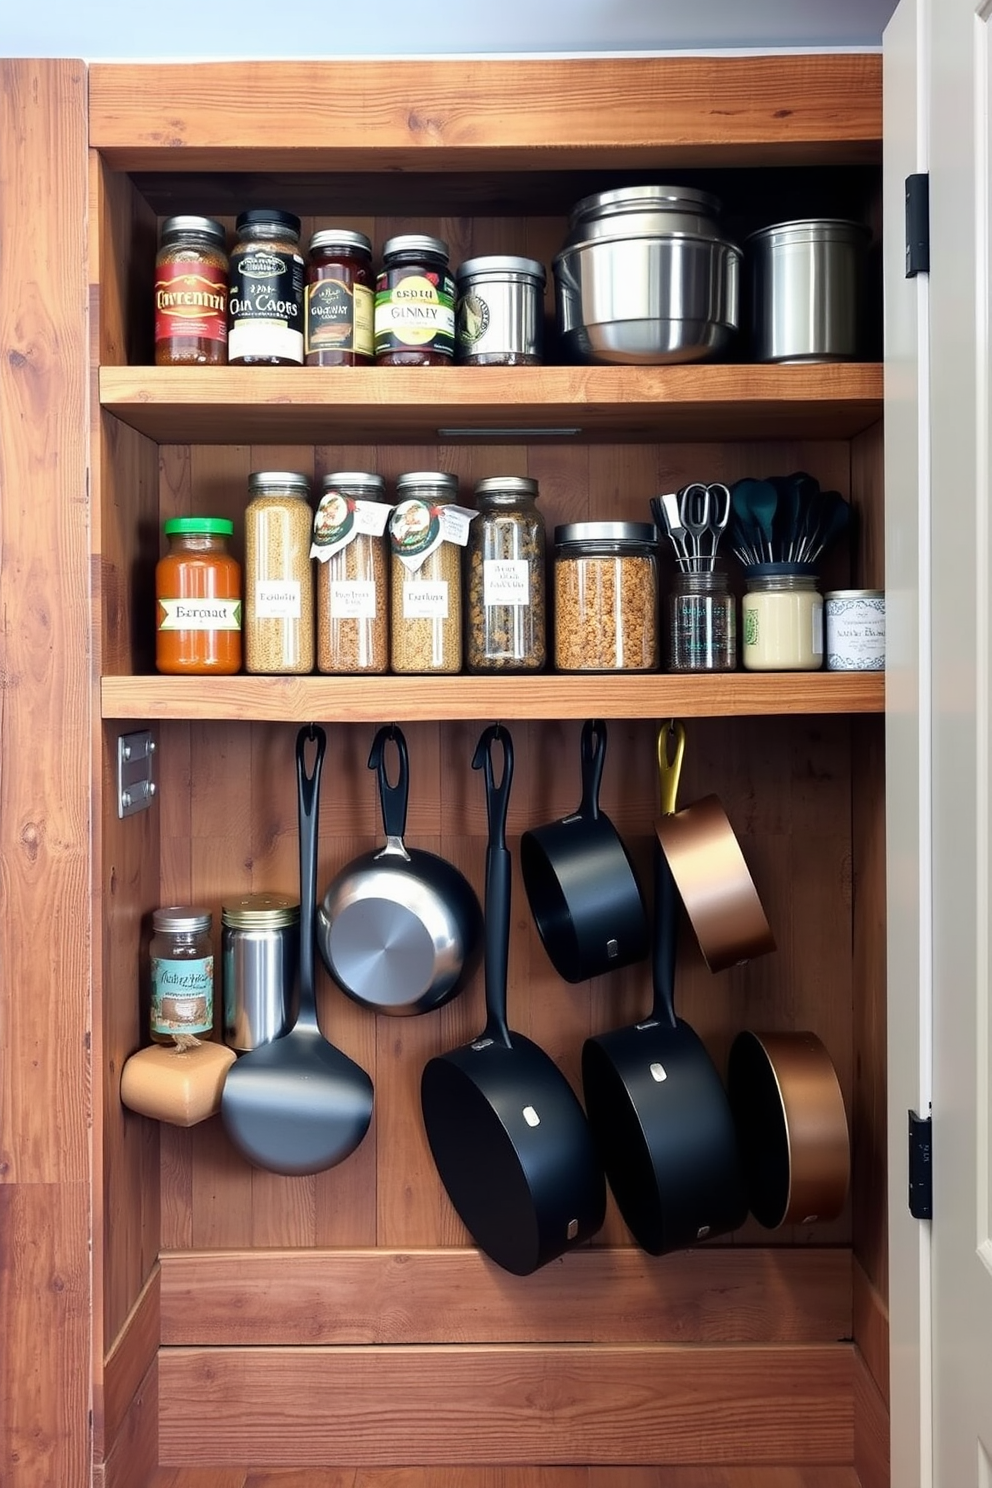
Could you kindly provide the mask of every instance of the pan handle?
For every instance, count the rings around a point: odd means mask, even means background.
[[[672,718],[659,729],[657,740],[657,752],[659,776],[660,805],[663,816],[675,814],[685,744],[685,730],[681,722]]]
[[[473,769],[484,769],[489,836],[486,860],[484,965],[487,1024],[481,1038],[512,1048],[506,1013],[510,916],[511,860],[505,837],[508,802],[513,768],[512,740],[507,730],[500,725],[491,725],[480,736],[472,762]],[[498,738],[503,755],[501,779],[496,782],[493,764],[493,745]]]
[[[607,731],[605,723],[601,720],[587,720],[583,726],[580,745],[582,796],[578,812],[583,818],[593,821],[599,818],[599,796],[606,755]]]
[[[299,808],[301,904],[300,915],[299,1010],[295,1027],[303,1029],[318,1029],[316,1005],[314,948],[315,936],[317,861],[317,821],[320,774],[326,746],[326,733],[319,725],[312,724],[299,730],[296,748]],[[309,741],[315,743],[316,749],[312,769],[307,769],[306,748]]]
[[[368,761],[368,768],[376,770],[382,820],[387,841],[401,844],[406,826],[409,790],[409,776],[408,753],[404,735],[396,724],[380,727],[374,737]],[[386,746],[390,740],[395,744],[398,758],[398,776],[395,784],[390,783],[386,765]]]
[[[660,843],[656,838],[654,844],[655,885],[654,892],[654,944],[652,961],[653,993],[652,1020],[667,1027],[677,1027],[674,999],[678,938],[680,898],[672,872]]]

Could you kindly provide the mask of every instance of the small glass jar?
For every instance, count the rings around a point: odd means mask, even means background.
[[[241,1053],[281,1036],[295,1022],[298,1011],[299,902],[292,897],[256,891],[222,907],[222,968],[225,1043]]]
[[[156,366],[226,364],[228,355],[227,315],[229,265],[223,225],[207,217],[186,215],[170,217],[164,221],[156,260],[154,344]]]
[[[538,260],[507,255],[492,255],[470,259],[460,265],[455,276],[457,290],[456,319],[456,361],[466,365],[538,365],[542,361],[546,272]]]
[[[463,655],[462,624],[461,555],[459,543],[446,537],[447,525],[442,525],[444,508],[453,502],[458,490],[457,476],[440,472],[412,472],[399,476],[396,483],[397,503],[390,515],[391,580],[390,661],[394,673],[456,673],[461,670]]]
[[[657,529],[651,524],[631,522],[582,522],[555,528],[555,667],[565,672],[653,671],[659,667]]]
[[[718,570],[695,572],[678,572],[674,576],[669,596],[669,669],[674,672],[701,671],[733,671],[737,664],[736,600],[729,590],[727,573]]]
[[[535,503],[538,496],[538,481],[524,477],[507,476],[483,479],[474,486],[478,516],[471,525],[467,549],[465,661],[469,672],[509,671],[532,672],[542,670],[546,661],[545,525]]]
[[[385,673],[389,662],[388,603],[389,567],[385,531],[390,509],[384,502],[385,482],[378,474],[344,471],[324,476],[323,493],[314,517],[312,556],[317,559],[316,609],[317,621],[317,668],[323,674]]]
[[[242,660],[242,583],[240,563],[228,552],[228,540],[233,534],[233,523],[227,519],[208,517],[169,518],[163,526],[169,549],[156,565],[156,667],[160,673],[176,675],[227,675],[239,672]]]
[[[153,910],[153,933],[150,949],[151,989],[150,1014],[150,1035],[153,1042],[170,1044],[177,1035],[209,1036],[213,1030],[213,991],[214,961],[211,937],[211,913],[205,909],[186,906],[172,906]]]
[[[307,674],[314,668],[314,587],[310,553],[312,521],[309,478],[303,473],[269,471],[251,473],[248,484],[250,498],[245,514],[245,602],[244,631],[245,669],[254,674]]]
[[[376,364],[384,365],[431,366],[450,365],[454,355],[455,317],[455,285],[448,266],[448,246],[443,240],[424,234],[405,234],[388,239],[383,246],[383,265],[377,277],[374,316],[374,343]]]
[[[351,366],[372,364],[374,350],[374,295],[370,240],[362,233],[335,227],[317,232],[310,239],[307,271],[305,327],[305,364],[309,366]]]
[[[818,588],[816,573],[803,565],[770,563],[751,567],[746,572],[747,588],[741,605],[742,660],[744,668],[750,670],[771,670],[814,671],[822,668],[824,653],[823,600]]]
[[[304,354],[304,262],[299,250],[301,219],[288,212],[265,208],[243,211],[236,220],[237,243],[230,256],[229,329],[228,361],[232,365],[302,365]]]

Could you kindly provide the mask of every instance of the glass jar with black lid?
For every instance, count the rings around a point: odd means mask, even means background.
[[[388,239],[383,246],[383,265],[377,277],[374,320],[375,361],[378,365],[448,366],[453,362],[455,341],[455,281],[449,269],[448,246],[443,240],[426,234],[405,234]]]
[[[228,362],[232,365],[303,365],[304,353],[304,261],[299,250],[301,222],[293,213],[268,208],[243,211],[236,221],[237,243],[230,256],[229,329]]]

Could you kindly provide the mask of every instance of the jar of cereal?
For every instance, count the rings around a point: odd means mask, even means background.
[[[391,553],[391,668],[396,673],[456,673],[462,669],[462,642],[461,552],[467,541],[473,511],[453,504],[459,487],[456,476],[440,472],[414,472],[399,476],[396,483],[397,503],[391,513],[389,527]]]
[[[388,564],[385,531],[390,509],[383,501],[385,482],[378,474],[345,471],[328,474],[323,479],[322,496],[314,517],[311,554],[317,561],[317,668],[322,673],[384,673],[388,666]]]
[[[245,670],[257,674],[304,674],[314,670],[314,613],[313,578],[310,554],[312,525],[309,477],[299,472],[268,471],[251,473],[248,484],[251,498],[245,512],[245,593],[244,632]]]
[[[651,524],[632,522],[581,522],[555,528],[555,666],[560,671],[651,671],[659,668],[657,548],[657,529]]]

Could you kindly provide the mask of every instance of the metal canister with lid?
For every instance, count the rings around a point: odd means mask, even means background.
[[[225,1043],[239,1052],[249,1051],[280,1036],[294,1025],[298,1010],[299,904],[293,897],[256,891],[222,906],[222,964]]]
[[[425,234],[404,234],[387,239],[383,247],[383,265],[377,277],[374,316],[374,346],[376,363],[382,365],[435,366],[451,364],[454,354],[455,324],[455,284],[449,269],[448,247],[444,240]]]
[[[655,671],[659,664],[657,528],[647,523],[595,521],[556,526],[554,576],[555,604],[555,664],[558,671]]]
[[[462,263],[456,273],[456,362],[469,365],[538,365],[542,361],[546,272],[538,260],[508,255],[492,255],[470,259]]]

